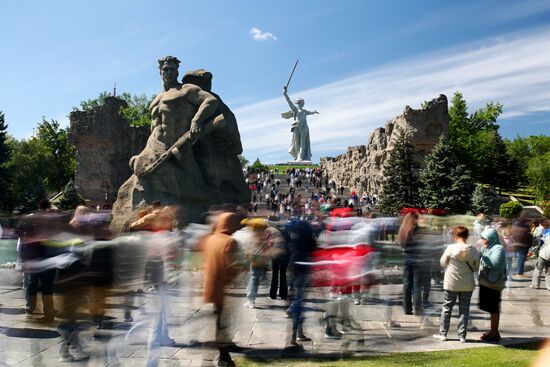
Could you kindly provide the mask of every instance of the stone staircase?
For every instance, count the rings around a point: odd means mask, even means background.
[[[269,189],[264,188],[260,194],[261,198],[261,203],[259,203],[258,208],[257,216],[267,216],[271,214],[270,208],[267,208],[265,200],[265,195],[270,192]],[[279,180],[281,183],[279,187],[281,193],[288,193],[290,188],[287,182],[287,175],[282,173],[274,175],[275,180]],[[309,197],[313,191],[319,191],[319,189],[314,188],[310,185],[309,189],[306,192],[304,183],[303,181],[301,189],[296,189],[295,191],[296,195],[301,194],[303,198]],[[343,195],[336,195],[343,201],[349,199],[351,195],[349,188],[345,188]]]

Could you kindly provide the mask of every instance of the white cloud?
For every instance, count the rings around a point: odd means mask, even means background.
[[[264,32],[259,29],[255,27],[252,27],[249,32],[252,37],[255,41],[277,41],[278,39],[275,35],[269,32]]]
[[[297,92],[289,91],[291,98],[302,97],[306,100],[306,108],[319,110],[320,114],[308,118],[314,161],[321,156],[343,153],[347,146],[367,143],[368,136],[373,129],[384,125],[387,120],[402,112],[405,104],[417,109],[421,102],[445,93],[449,99],[456,90],[461,91],[472,109],[479,107],[490,100],[504,104],[504,118],[524,116],[550,109],[550,26],[527,32],[517,33],[504,36],[418,56],[407,60],[377,68],[347,79],[307,90]],[[239,108],[236,111],[246,156],[255,157],[271,162],[281,162],[292,158],[286,151],[291,138],[288,120],[280,119],[280,113],[288,109],[283,97],[279,97]]]

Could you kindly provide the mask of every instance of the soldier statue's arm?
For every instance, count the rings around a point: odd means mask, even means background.
[[[209,93],[193,85],[185,85],[188,89],[186,96],[188,101],[192,104],[198,107],[198,109],[191,122],[190,133],[195,136],[199,134],[203,123],[213,118],[219,104],[216,98]]]
[[[171,156],[175,157],[182,162],[185,158],[181,153],[184,147],[193,144],[199,137],[201,133],[209,134],[212,130],[223,127],[224,123],[223,115],[214,116],[218,106],[218,102],[216,98],[209,93],[193,85],[186,85],[187,90],[185,94],[186,99],[192,104],[199,107],[192,120],[189,131],[184,134],[164,153],[154,162],[144,169],[144,174],[149,174],[153,172],[167,159]]]

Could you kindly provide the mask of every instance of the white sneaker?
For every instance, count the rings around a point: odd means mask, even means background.
[[[447,339],[448,338],[444,335],[439,334],[435,334],[434,333],[433,338],[437,339],[441,341],[446,341]]]
[[[459,340],[460,343],[466,343],[467,342],[466,338],[464,338],[460,337]]]
[[[250,301],[250,300],[244,303],[244,307],[251,308],[249,309],[254,309],[255,307],[255,301]]]

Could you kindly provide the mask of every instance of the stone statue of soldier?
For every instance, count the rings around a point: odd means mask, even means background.
[[[247,203],[249,199],[249,194],[239,165],[227,164],[227,161],[238,161],[237,155],[241,152],[240,138],[234,117],[227,106],[220,107],[220,99],[193,83],[178,83],[178,70],[180,62],[176,57],[168,56],[158,60],[163,89],[150,104],[151,122],[151,134],[143,151],[129,161],[134,174],[120,187],[117,199],[113,207],[113,230],[120,230],[139,207],[158,200],[164,205],[183,205],[182,213],[184,221],[194,221],[213,204],[221,204],[229,202],[236,204]],[[209,158],[225,154],[234,156],[225,160]],[[215,144],[220,134],[228,140],[224,144]],[[209,146],[209,149],[197,151],[196,146]],[[209,156],[196,156],[201,153]],[[234,148],[228,150],[227,145]],[[221,180],[221,175],[227,179]]]

